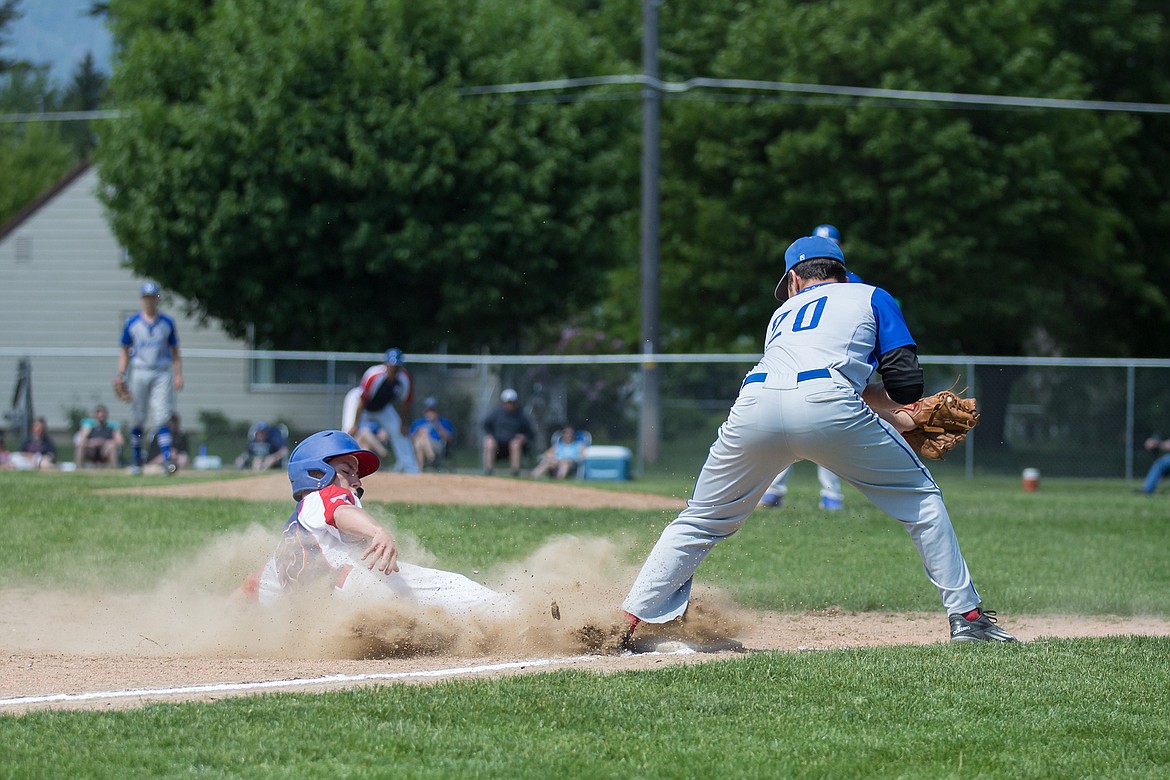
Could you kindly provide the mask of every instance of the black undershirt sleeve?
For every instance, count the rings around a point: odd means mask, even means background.
[[[896,348],[880,356],[878,360],[877,370],[882,375],[884,387],[892,399],[898,404],[909,404],[921,398],[924,385],[923,373],[917,358],[916,347],[909,346]]]

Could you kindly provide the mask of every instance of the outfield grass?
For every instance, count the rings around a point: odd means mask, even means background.
[[[761,654],[689,667],[607,676],[568,671],[498,680],[450,682],[428,687],[401,686],[317,695],[284,694],[200,704],[167,704],[120,712],[44,712],[0,717],[0,776],[421,777],[1004,777],[1165,777],[1170,775],[1170,640],[1159,637],[1037,641],[1013,646],[904,647],[797,654]],[[1170,503],[1137,495],[1123,482],[1046,480],[1040,493],[1023,494],[1014,478],[942,482],[958,534],[982,594],[1009,626],[1012,614],[1068,613],[1170,616]],[[258,522],[278,528],[291,504],[107,495],[93,489],[132,482],[118,475],[1,474],[6,544],[0,548],[0,586],[144,588],[217,535]],[[726,587],[745,607],[798,610],[834,605],[855,610],[938,610],[937,599],[903,530],[851,492],[844,513],[818,512],[812,470],[794,474],[788,508],[756,514],[736,537],[719,546],[699,571],[700,582]],[[524,557],[552,535],[605,536],[619,541],[631,565],[642,557],[672,513],[654,511],[396,506],[372,500],[374,512],[390,514],[447,567],[465,572]],[[693,474],[631,484],[668,495],[686,495]]]

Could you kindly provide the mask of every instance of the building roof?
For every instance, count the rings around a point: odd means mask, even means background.
[[[70,184],[82,175],[92,167],[92,162],[88,160],[83,160],[3,224],[0,224],[0,241],[10,234]]]

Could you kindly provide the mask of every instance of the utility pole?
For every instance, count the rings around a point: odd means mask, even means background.
[[[660,219],[659,215],[660,121],[661,93],[659,89],[658,30],[657,9],[662,0],[643,0],[643,74],[647,81],[642,88],[642,167],[641,202],[641,334],[644,359],[642,368],[643,396],[640,424],[641,457],[643,464],[658,462],[661,433],[661,416],[659,392],[659,368],[653,357],[659,350],[659,269]]]

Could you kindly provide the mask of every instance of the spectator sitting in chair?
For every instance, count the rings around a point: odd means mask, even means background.
[[[172,413],[169,425],[172,437],[172,443],[171,447],[172,459],[179,467],[186,468],[190,461],[189,440],[186,431],[182,430],[179,413]],[[165,459],[158,444],[157,435],[152,440],[148,452],[147,460],[149,465],[164,465]]]
[[[283,458],[288,454],[287,445],[278,427],[262,421],[254,424],[249,440],[247,450],[238,457],[235,462],[236,466],[241,469],[250,468],[257,471],[283,467]]]
[[[424,414],[411,425],[410,432],[416,459],[421,468],[434,467],[445,454],[448,447],[455,439],[455,428],[450,420],[439,415],[437,398],[429,397],[424,401]]]
[[[93,417],[83,419],[75,440],[74,462],[78,468],[89,466],[119,467],[125,440],[118,421],[109,421],[107,408],[103,405],[96,405]]]
[[[551,472],[556,479],[565,479],[575,473],[583,459],[586,443],[584,437],[578,434],[574,427],[568,426],[560,430],[553,445],[544,452],[539,463],[531,473],[532,478],[538,478]]]
[[[501,405],[495,408],[483,422],[483,473],[489,476],[493,474],[495,461],[502,457],[508,457],[512,476],[520,476],[522,457],[535,435],[532,422],[518,404],[518,395],[515,389],[507,388],[500,394]]]

